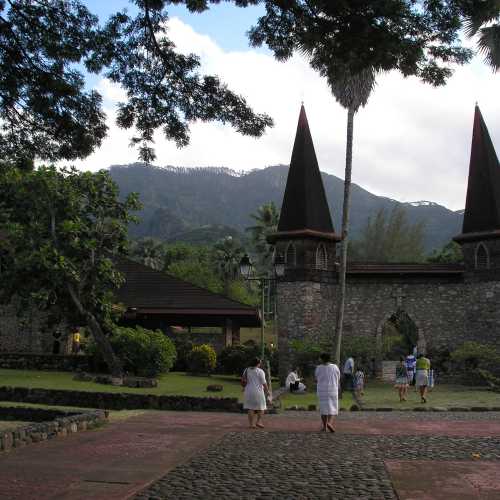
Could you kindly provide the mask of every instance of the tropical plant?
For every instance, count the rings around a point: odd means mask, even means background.
[[[139,240],[134,241],[131,246],[130,255],[132,259],[156,270],[161,270],[164,266],[164,247],[162,243],[152,238],[144,238]]]
[[[239,272],[239,264],[245,253],[244,249],[240,243],[240,242],[229,236],[214,244],[214,253],[213,257],[216,269],[224,284],[224,294],[229,296],[231,282],[238,278]]]
[[[255,225],[246,228],[246,231],[250,233],[252,244],[258,257],[258,266],[261,271],[268,271],[273,263],[271,263],[273,248],[267,241],[267,236],[276,232],[279,220],[279,211],[272,201],[259,206],[255,213],[249,216],[256,221]]]
[[[41,166],[37,170],[25,172],[15,168],[0,170],[0,227],[4,238],[0,242],[3,263],[1,299],[9,303],[15,295],[25,300],[35,300],[40,308],[47,310],[57,307],[69,323],[87,326],[113,375],[121,376],[122,368],[109,343],[108,335],[113,331],[117,313],[119,313],[114,296],[115,289],[123,283],[123,276],[115,269],[114,260],[127,254],[127,226],[136,219],[130,212],[141,208],[137,198],[133,193],[123,201],[119,200],[117,187],[105,171],[95,173]]]
[[[479,52],[483,55],[486,63],[496,72],[500,67],[500,0],[482,0],[480,1],[458,2],[465,16],[465,33],[470,38],[477,36],[477,44]]]

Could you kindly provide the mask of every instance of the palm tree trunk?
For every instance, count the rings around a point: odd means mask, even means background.
[[[337,365],[340,363],[340,356],[343,328],[343,323],[345,300],[347,258],[350,204],[351,188],[352,160],[353,134],[354,117],[355,111],[353,107],[348,108],[347,121],[346,159],[345,172],[344,191],[342,221],[342,232],[341,255],[339,273],[339,284],[337,302],[337,309],[335,329],[334,355],[334,359]]]

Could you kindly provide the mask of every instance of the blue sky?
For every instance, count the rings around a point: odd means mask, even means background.
[[[284,63],[276,62],[269,50],[249,48],[246,33],[263,11],[261,7],[240,9],[223,2],[202,14],[192,14],[182,7],[170,7],[169,36],[181,53],[196,53],[201,60],[201,72],[218,75],[232,90],[244,96],[255,111],[269,113],[276,124],[260,139],[240,136],[230,126],[217,123],[194,123],[191,127],[191,142],[187,147],[179,149],[171,142],[165,140],[159,131],[155,136],[156,165],[227,167],[237,171],[263,168],[270,165],[289,164],[301,100],[305,101],[306,109],[321,170],[343,178],[345,157],[345,111],[335,101],[326,83],[300,55]],[[477,57],[472,64],[458,69],[445,87],[433,88],[414,78],[404,78],[396,72],[381,75],[366,107],[355,116],[353,182],[376,194],[407,202],[426,200],[437,202],[453,209],[462,209],[465,203],[474,103],[478,101],[496,149],[500,155],[500,72],[494,74]],[[98,75],[87,80],[87,84],[95,87],[103,95],[109,133],[101,148],[88,158],[75,164],[80,168],[94,170],[116,164],[127,164],[137,160],[137,151],[128,146],[133,132],[121,130],[115,124],[115,105],[126,98],[120,88]],[[125,0],[86,0],[87,7],[104,21],[111,14],[126,7],[135,8]]]
[[[207,34],[222,48],[226,50],[243,50],[248,48],[248,40],[245,34],[265,10],[261,5],[244,8],[235,7],[232,3],[224,2],[211,6],[209,10],[200,14],[192,14],[183,6],[168,6],[168,12],[171,17],[177,17],[192,26],[195,31]],[[125,0],[86,0],[85,3],[93,13],[97,15],[103,21],[112,14],[125,8],[132,12],[136,10],[135,6]]]

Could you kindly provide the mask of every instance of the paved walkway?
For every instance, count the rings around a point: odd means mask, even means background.
[[[500,499],[500,414],[492,412],[481,413],[351,412],[341,414],[335,435],[318,432],[318,415],[307,412],[292,412],[266,418],[266,430],[252,431],[247,429],[245,415],[213,413],[148,412],[101,429],[41,443],[0,455],[0,498],[7,500],[121,499],[134,498],[140,499],[245,498],[307,499],[334,498],[422,500]]]

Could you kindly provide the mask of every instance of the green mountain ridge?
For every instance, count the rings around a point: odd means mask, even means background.
[[[226,235],[237,236],[243,234],[246,227],[252,225],[251,215],[261,204],[272,201],[280,208],[289,166],[279,165],[243,172],[237,172],[227,168],[213,167],[188,168],[171,166],[159,167],[141,163],[114,165],[109,168],[110,174],[118,185],[123,197],[130,192],[138,192],[144,206],[139,215],[141,223],[130,228],[131,237],[152,237],[166,241],[188,241],[192,243],[211,242]],[[353,238],[357,237],[369,216],[374,216],[379,209],[383,208],[389,211],[397,204],[404,206],[411,224],[424,220],[425,224],[425,249],[429,252],[444,245],[454,236],[460,233],[464,210],[454,211],[433,202],[425,201],[402,203],[392,199],[375,195],[353,183],[351,209],[351,234]],[[335,228],[340,228],[341,209],[343,193],[343,180],[333,175],[322,172],[323,181]]]

